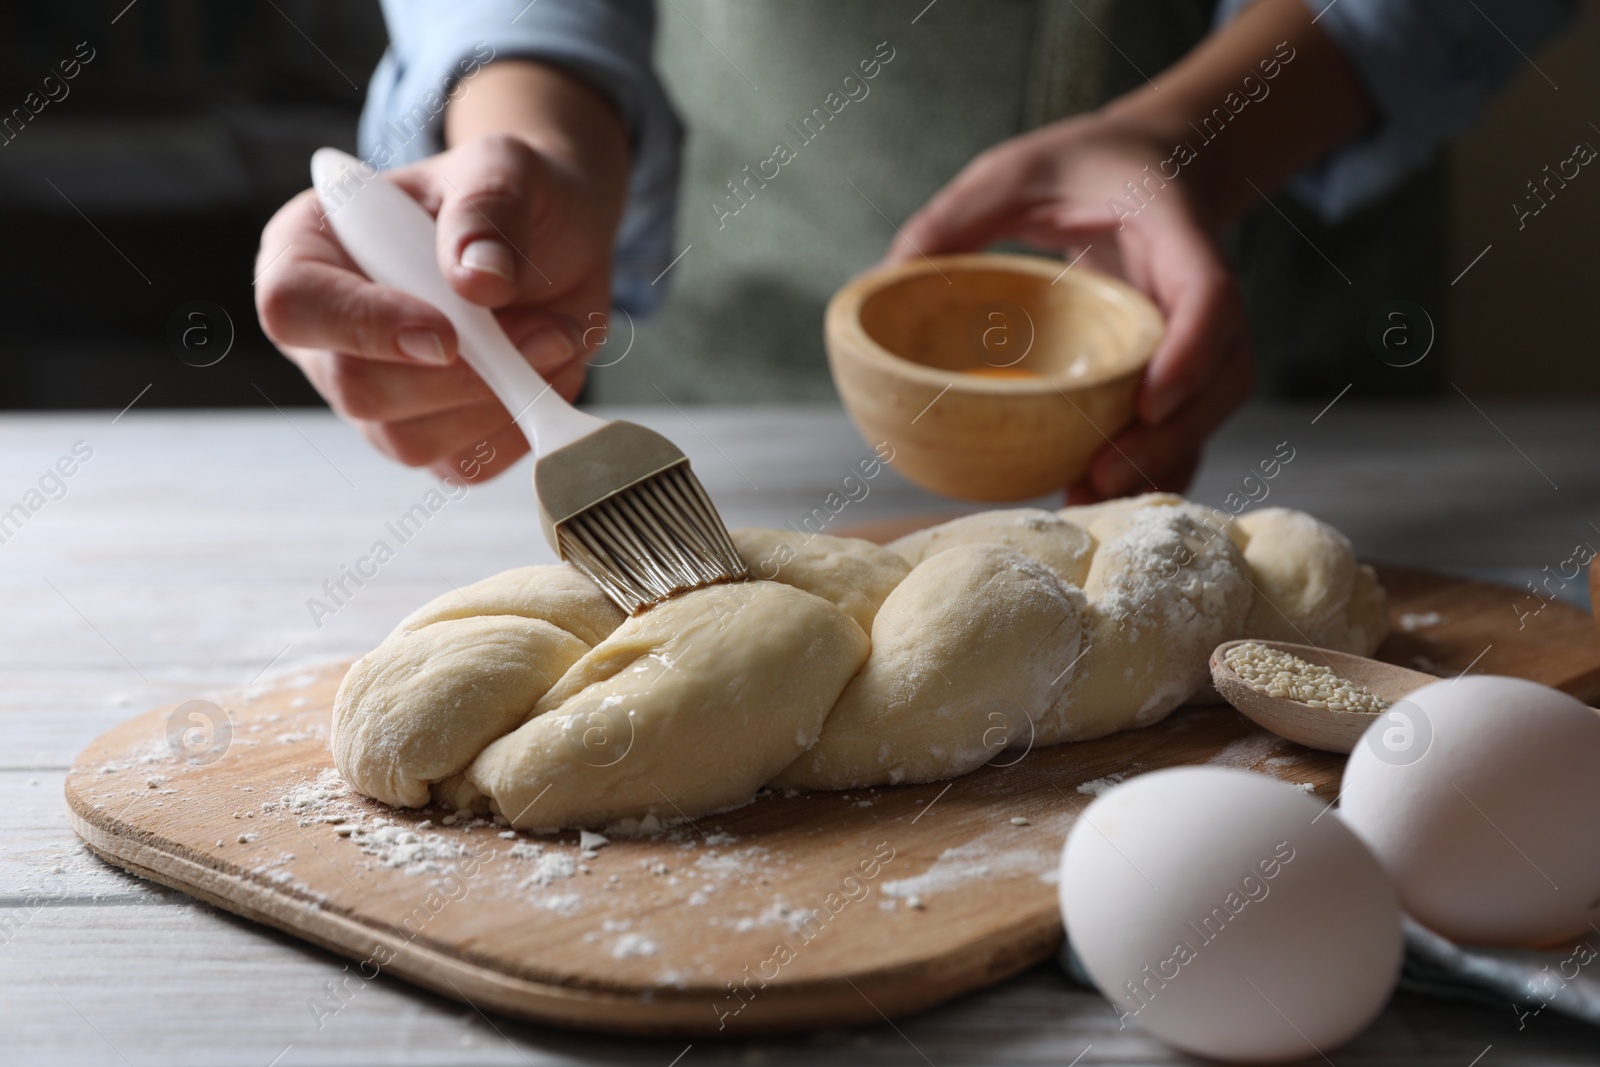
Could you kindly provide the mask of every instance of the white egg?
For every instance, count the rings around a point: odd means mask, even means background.
[[[1525,680],[1486,675],[1428,684],[1394,706],[1369,728],[1350,756],[1343,781],[1339,813],[1372,849],[1396,881],[1403,907],[1420,923],[1459,943],[1537,948],[1590,932],[1600,920],[1600,715],[1566,693]]]
[[[1066,842],[1061,864],[1060,897],[1069,939],[1083,966],[1126,1024],[1139,1024],[1181,1050],[1235,1062],[1277,1062],[1325,1053],[1360,1032],[1383,1007],[1396,984],[1402,955],[1401,916],[1394,888],[1373,855],[1324,805],[1288,783],[1238,770],[1184,766],[1139,776],[1103,794],[1079,816]]]

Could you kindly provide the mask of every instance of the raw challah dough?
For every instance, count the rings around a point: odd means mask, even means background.
[[[1012,509],[977,513],[909,534],[887,546],[914,566],[947,549],[960,545],[991,543],[1010,547],[1050,569],[1063,581],[1081,588],[1087,576],[1094,551],[1094,541],[1088,530],[1048,511],[1033,509]]]
[[[1382,590],[1372,567],[1357,563],[1351,544],[1342,533],[1302,512],[1276,507],[1246,513],[1235,520],[1231,531],[1255,577],[1256,593],[1245,624],[1247,636],[1359,652],[1362,648],[1375,649],[1386,633],[1387,620]]]
[[[1178,506],[1190,503],[1176,494],[1164,493],[1151,493],[1138,496],[1111,500],[1092,505],[1070,506],[1060,509],[1056,515],[1085,529],[1099,542],[1112,539],[1136,511],[1155,506]]]
[[[559,828],[657,812],[666,817],[689,816],[741,804],[815,742],[841,691],[868,657],[869,639],[857,624],[824,599],[776,582],[752,582],[693,590],[626,621],[573,666],[540,700],[526,723],[487,746],[466,771],[466,781],[491,799],[491,807],[519,828]]]
[[[910,573],[911,566],[889,549],[858,539],[742,527],[731,532],[735,545],[754,577],[776,581],[812,593],[835,605],[869,633],[878,610],[893,589]]]
[[[384,642],[352,667],[336,697],[331,748],[340,771],[360,791],[390,804],[494,810],[520,829],[589,826],[653,814],[664,819],[691,817],[744,804],[762,787],[828,789],[935,780],[971,771],[1005,750],[1087,739],[1155,723],[1203,687],[1212,648],[1235,637],[1284,638],[1369,655],[1387,634],[1383,590],[1340,533],[1306,514],[1273,507],[1235,518],[1165,493],[1058,511],[1016,509],[971,515],[900,539],[886,548],[856,539],[757,529],[734,530],[735,543],[758,580],[688,592],[627,620],[588,580],[566,565],[519,568],[442,596],[406,618]]]
[[[462,771],[487,744],[522,723],[541,696],[592,646],[621,624],[625,616],[591,581],[568,565],[515,568],[436,598],[405,618],[378,649],[357,661],[343,681],[335,701],[332,740],[335,762],[348,780],[362,793],[401,807],[427,804],[430,785]]]
[[[777,777],[776,787],[839,789],[904,781],[927,781],[963,773],[989,761],[1014,738],[1052,697],[1053,687],[1079,653],[1083,595],[1040,564],[1001,544],[959,544],[920,564],[887,597],[873,624],[870,657],[837,700],[817,742]]]
[[[1160,504],[1104,515],[1091,526],[1108,537],[1098,545],[1084,588],[1089,601],[1085,652],[1037,727],[1037,744],[1093,739],[1119,730],[1153,724],[1189,698],[1209,677],[1208,659],[1215,646],[1241,633],[1252,596],[1241,553],[1228,537],[1204,525],[1205,510],[1189,504]]]
[[[565,564],[523,567],[509,570],[435,598],[402,620],[391,636],[408,631],[416,631],[441,620],[507,615],[549,621],[591,646],[610,634],[627,616],[584,575]]]
[[[430,784],[464,770],[490,742],[521,725],[542,695],[590,650],[585,642],[543,620],[502,615],[443,620],[422,630],[398,633],[355,664],[345,677],[336,698],[332,734],[334,759],[350,783],[364,794],[397,806],[421,806],[428,801]]]

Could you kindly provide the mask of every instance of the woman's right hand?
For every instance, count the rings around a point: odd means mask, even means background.
[[[264,230],[257,262],[257,309],[264,330],[332,406],[382,452],[402,463],[470,480],[492,477],[528,450],[522,435],[486,384],[460,359],[454,330],[445,315],[420,299],[366,279],[325,224],[316,192],[308,189],[279,210]],[[598,179],[585,164],[595,153],[561,151],[561,142],[500,132],[474,133],[439,155],[385,174],[437,218],[439,267],[456,291],[469,301],[492,308],[514,345],[557,391],[572,400],[583,385],[586,356],[603,341],[609,308],[612,247],[626,176],[626,138],[615,112],[591,90],[574,83],[579,113],[590,103],[614,124],[619,153],[601,145],[610,173]],[[494,91],[492,74],[527,80],[556,77],[531,64],[503,63],[484,68],[471,89],[474,97]]]

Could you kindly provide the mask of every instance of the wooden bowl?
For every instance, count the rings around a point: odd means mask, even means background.
[[[1014,501],[1058,490],[1082,479],[1095,452],[1130,421],[1142,373],[1163,333],[1163,319],[1154,305],[1134,288],[1100,273],[1031,255],[980,254],[928,257],[862,275],[837,292],[826,310],[825,337],[832,374],[846,409],[871,444],[886,442],[893,450],[892,464],[916,484],[948,496],[981,501]]]
[[[1247,638],[1229,641],[1217,646],[1209,660],[1213,683],[1225,700],[1253,722],[1286,739],[1322,751],[1349,753],[1379,714],[1322,708],[1291,699],[1274,697],[1248,686],[1225,662],[1226,653],[1237,645],[1254,642],[1294,655],[1310,663],[1331,667],[1337,674],[1393,704],[1423,686],[1439,680],[1435,676],[1369,658],[1301,644]]]

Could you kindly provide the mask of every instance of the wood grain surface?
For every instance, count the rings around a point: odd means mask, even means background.
[[[350,975],[393,974],[473,1005],[567,1027],[646,1034],[772,1034],[902,1016],[1011,976],[1054,953],[1062,938],[1053,873],[1064,835],[1103,779],[1177,764],[1210,763],[1253,768],[1334,798],[1343,758],[1297,746],[1258,729],[1227,706],[1184,708],[1159,725],[1097,741],[1002,754],[994,764],[950,782],[835,793],[764,794],[745,808],[582,852],[576,833],[533,837],[482,820],[445,827],[442,811],[398,811],[349,793],[336,778],[326,746],[332,699],[345,667],[341,662],[264,687],[148,712],[107,732],[82,752],[65,781],[74,829],[97,854],[129,870],[347,956]],[[1514,674],[1554,685],[1592,702],[1600,695],[1600,649],[1590,617],[1567,604],[1552,604],[1520,630],[1506,625],[1517,590],[1408,570],[1384,569],[1397,631],[1379,656],[1441,674],[1464,671]],[[183,760],[182,730],[216,731],[224,720],[232,736],[217,759]]]
[[[560,1029],[497,1014],[386,975],[354,986],[355,961],[102,863],[73,831],[62,785],[75,758],[94,739],[138,711],[360,655],[416,604],[500,569],[547,561],[528,495],[528,462],[450,505],[323,627],[311,625],[304,601],[434,482],[386,460],[330,412],[146,412],[160,385],[129,411],[7,415],[0,419],[0,481],[28,486],[78,438],[94,444],[95,457],[69,490],[3,546],[5,686],[0,687],[0,936],[0,1059],[65,1067],[162,1064],[172,1067],[444,1067],[560,1067],[599,1062],[644,1067],[815,1067],[845,1063],[949,1067],[1193,1063],[1137,1027],[1124,1027],[1099,993],[1072,982],[1052,960],[913,1017],[800,1036],[648,1040]],[[1217,503],[1286,438],[1299,452],[1266,503],[1306,509],[1346,533],[1365,557],[1503,583],[1517,591],[1520,611],[1539,608],[1525,584],[1570,571],[1575,542],[1596,545],[1591,504],[1600,494],[1600,405],[1492,400],[1374,404],[1353,396],[1248,406],[1212,439],[1190,497]],[[836,407],[675,408],[610,410],[658,430],[682,445],[730,525],[799,525],[872,450]],[[1366,1032],[1330,1057],[1341,1067],[1593,1067],[1594,1030],[1548,1010],[1522,1025],[1506,1005],[1448,1001],[1401,991]],[[935,512],[950,505],[884,471],[834,523]],[[1583,583],[1552,590],[1588,613]]]

